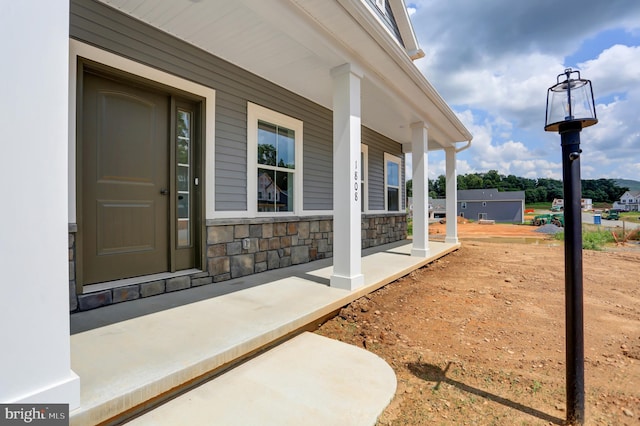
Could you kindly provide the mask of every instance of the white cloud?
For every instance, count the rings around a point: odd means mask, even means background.
[[[583,77],[592,80],[597,101],[598,124],[582,131],[582,176],[589,179],[610,176],[640,179],[637,166],[640,162],[640,55],[640,46],[629,45],[629,38],[613,39],[624,31],[630,36],[640,32],[640,2],[587,0],[567,0],[562,6],[574,12],[570,21],[562,14],[548,13],[558,7],[555,0],[539,0],[535,2],[514,2],[510,0],[449,0],[445,2],[432,0],[413,0],[409,5],[416,34],[427,56],[414,62],[458,114],[461,120],[474,136],[471,148],[458,155],[458,173],[485,172],[493,168],[500,173],[534,178],[539,177],[562,178],[560,136],[543,131],[546,92],[566,66],[564,60],[577,62]],[[444,159],[438,158],[430,170],[430,176],[444,173]]]
[[[601,52],[597,58],[578,64],[582,73],[582,77],[592,81],[593,89],[596,97],[607,95],[613,93],[619,93],[630,90],[637,90],[640,79],[640,46],[626,46],[617,44]]]
[[[640,47],[632,47],[616,45],[604,51],[596,58],[578,65],[584,70],[583,77],[591,79],[595,96],[615,95],[612,101],[597,103],[596,110],[599,121],[595,126],[584,129],[581,136],[581,146],[584,152],[584,163],[592,168],[594,177],[627,177],[640,180],[640,174],[637,166],[640,149],[640,117],[637,112],[640,108]]]

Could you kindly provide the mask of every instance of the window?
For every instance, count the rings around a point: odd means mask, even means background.
[[[384,14],[386,15],[386,0],[375,0],[376,7]]]
[[[361,155],[359,171],[360,175],[360,186],[359,195],[361,203],[361,212],[365,212],[368,211],[368,190],[367,186],[368,160],[368,146],[364,144],[361,144]]]
[[[192,112],[178,108],[177,117],[177,131],[178,131],[176,143],[176,177],[177,199],[176,207],[177,229],[177,247],[189,247],[191,243],[190,226],[191,213],[190,204],[191,187],[190,183],[192,179],[192,156],[191,152],[192,134]]]
[[[400,173],[401,169],[401,159],[393,155],[385,153],[384,155],[385,167],[385,210],[390,211],[400,211],[401,205],[401,177]]]
[[[257,198],[248,200],[249,212],[257,213],[293,214],[301,210],[302,194],[302,122],[293,118],[248,102],[248,162],[248,185],[253,186],[256,190],[248,190],[247,194],[257,194]]]

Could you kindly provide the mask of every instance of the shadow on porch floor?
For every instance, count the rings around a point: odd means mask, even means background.
[[[459,244],[429,242],[430,256],[426,258],[411,257],[411,242],[405,241],[363,251],[362,268],[366,284],[354,292],[328,287],[333,261],[328,259],[240,278],[225,282],[109,306],[71,315],[71,346],[72,368],[81,378],[81,407],[71,413],[71,425],[93,425],[105,422],[115,423],[156,405],[214,377],[212,383],[231,373],[220,374],[244,360],[279,343],[365,294],[369,293],[459,248]],[[353,389],[345,389],[345,393],[336,393],[333,398],[348,398]],[[247,362],[243,367],[249,366],[261,356]]]

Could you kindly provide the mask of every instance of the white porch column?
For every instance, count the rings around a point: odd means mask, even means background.
[[[0,179],[6,190],[0,216],[2,227],[0,242],[0,271],[2,283],[0,287],[0,403],[69,403],[71,409],[78,407],[80,396],[79,379],[70,367],[68,228],[67,192],[69,9],[69,0],[51,0],[43,1],[25,0],[3,3],[0,15],[0,49],[3,53],[3,67],[0,85],[0,127],[5,130],[3,146],[3,164],[0,168]]]
[[[412,169],[413,191],[413,244],[411,254],[418,257],[427,257],[429,253],[428,222],[428,126],[423,122],[419,122],[411,124],[412,134]]]
[[[456,152],[454,148],[445,148],[446,160],[446,232],[445,243],[458,243],[457,224],[457,185],[456,162]]]
[[[330,286],[350,290],[356,289],[364,284],[364,277],[361,272],[361,216],[360,199],[363,191],[359,188],[361,168],[360,161],[361,125],[360,84],[362,73],[354,64],[344,64],[331,70],[333,81],[333,256],[333,274],[330,279]]]

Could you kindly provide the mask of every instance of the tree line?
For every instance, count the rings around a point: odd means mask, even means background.
[[[542,178],[535,179],[519,177],[512,175],[505,176],[500,174],[495,170],[491,170],[485,173],[474,173],[457,176],[457,190],[495,188],[499,191],[525,191],[525,203],[552,202],[554,198],[563,198],[563,184],[561,180]],[[582,198],[589,198],[596,202],[612,203],[620,198],[620,197],[628,188],[618,186],[613,179],[595,179],[593,180],[582,180]],[[434,198],[446,198],[446,179],[444,175],[440,175],[436,180],[429,179],[429,197]],[[406,184],[408,196],[412,196],[412,180],[408,180]]]

